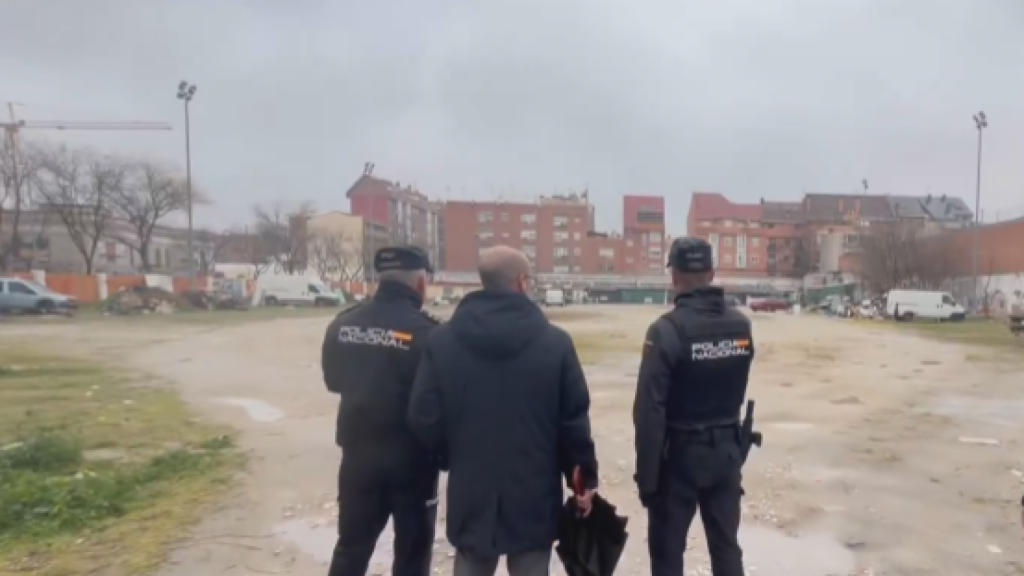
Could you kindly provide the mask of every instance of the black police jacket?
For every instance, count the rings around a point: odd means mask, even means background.
[[[650,325],[645,339],[634,407],[634,417],[638,488],[643,495],[656,491],[668,430],[674,427],[721,425],[737,419],[745,395],[754,352],[753,336],[749,319],[736,309],[728,306],[721,288],[707,287],[676,296],[674,309]]]
[[[322,348],[322,368],[327,390],[342,396],[337,420],[336,443],[345,450],[346,458],[379,461],[382,465],[403,464],[429,457],[408,428],[406,417],[410,395],[422,349],[428,335],[440,322],[421,310],[422,299],[414,290],[398,282],[382,282],[373,298],[339,314],[328,326]]]

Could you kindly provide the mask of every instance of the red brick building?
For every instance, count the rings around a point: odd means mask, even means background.
[[[365,221],[386,227],[392,242],[402,244],[414,244],[426,250],[438,268],[444,267],[442,246],[443,236],[443,227],[439,205],[430,201],[427,197],[412,186],[379,178],[373,175],[374,164],[367,163],[362,174],[345,194],[350,201],[350,213],[364,217]]]
[[[529,257],[536,271],[566,273],[581,272],[588,257],[584,253],[591,227],[593,207],[585,196],[543,197],[536,203],[483,202],[471,201],[449,201],[445,203],[442,214],[444,233],[444,268],[449,271],[466,272],[476,270],[480,250],[491,246],[507,245],[522,251]]]
[[[595,209],[586,193],[579,195],[541,197],[536,203],[450,201],[445,203],[442,216],[445,270],[467,272],[476,270],[480,249],[502,244],[521,250],[530,258],[535,270],[541,273],[582,274],[664,274],[664,200],[659,197],[627,196],[624,200],[624,234],[597,232],[594,228]]]

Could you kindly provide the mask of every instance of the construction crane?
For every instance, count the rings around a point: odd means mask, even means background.
[[[7,141],[11,164],[13,181],[18,182],[17,172],[19,167],[20,145],[18,136],[21,129],[85,130],[122,130],[137,131],[160,130],[172,130],[171,125],[166,123],[152,122],[107,122],[85,121],[27,121],[16,118],[13,102],[7,102],[9,121],[0,123]],[[15,184],[16,188],[20,188],[20,184]]]

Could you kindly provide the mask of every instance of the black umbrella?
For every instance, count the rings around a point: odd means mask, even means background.
[[[628,536],[626,529],[628,518],[616,514],[616,507],[595,493],[592,502],[590,512],[585,517],[580,511],[573,496],[567,499],[559,519],[559,541],[556,547],[556,551],[565,568],[567,576],[612,576],[624,549]],[[583,492],[577,488],[577,493]]]

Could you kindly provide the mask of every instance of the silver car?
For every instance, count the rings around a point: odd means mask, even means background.
[[[77,309],[78,303],[76,298],[56,292],[41,284],[31,280],[9,277],[0,277],[0,312],[7,313],[15,312],[54,313],[68,313]]]

